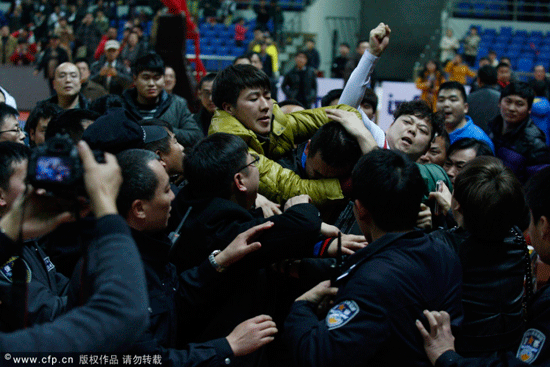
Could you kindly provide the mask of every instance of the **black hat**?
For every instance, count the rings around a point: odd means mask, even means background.
[[[89,145],[93,149],[109,152],[115,154],[128,149],[142,149],[145,144],[160,140],[169,135],[167,131],[164,127],[158,126],[141,126],[135,121],[132,118],[126,110],[122,108],[112,108],[104,115],[100,117],[86,129],[82,137]]]

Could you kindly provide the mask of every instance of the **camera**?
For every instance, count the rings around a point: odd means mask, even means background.
[[[76,147],[72,139],[67,135],[59,134],[34,149],[29,160],[27,177],[29,182],[36,188],[41,188],[57,196],[70,197],[75,196],[86,195],[83,179],[84,168]],[[99,151],[93,151],[95,159],[99,163],[105,163],[104,153]]]

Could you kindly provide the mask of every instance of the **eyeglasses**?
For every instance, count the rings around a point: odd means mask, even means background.
[[[0,131],[0,135],[2,133],[10,132],[21,133],[22,131],[21,127],[19,126],[18,126],[14,129]]]
[[[245,165],[236,171],[239,172],[248,167],[253,165],[256,166],[256,163],[260,160],[260,156],[256,154],[251,153],[250,155],[254,158],[253,161]]]

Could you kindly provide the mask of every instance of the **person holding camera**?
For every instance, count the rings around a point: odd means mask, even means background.
[[[135,341],[148,326],[148,305],[143,266],[127,225],[117,213],[116,200],[122,180],[119,167],[114,156],[105,153],[105,164],[97,164],[92,152],[85,142],[79,142],[77,148],[83,167],[83,181],[89,197],[90,206],[97,220],[95,238],[86,251],[87,263],[82,275],[83,286],[88,296],[74,288],[71,293],[83,296],[78,300],[69,299],[66,313],[50,322],[9,333],[0,333],[0,350],[14,352],[119,352]],[[69,211],[63,209],[53,212],[51,203],[58,203],[55,197],[46,194],[42,190],[29,188],[21,194],[0,220],[0,263],[4,264],[11,257],[20,253],[25,241],[45,235],[61,224],[75,219]],[[2,308],[6,304],[2,298]]]

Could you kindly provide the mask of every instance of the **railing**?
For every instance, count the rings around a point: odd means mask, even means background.
[[[550,4],[539,1],[511,0],[452,0],[453,8],[453,16],[463,18],[490,19],[520,21],[531,21],[542,22],[550,20]]]

